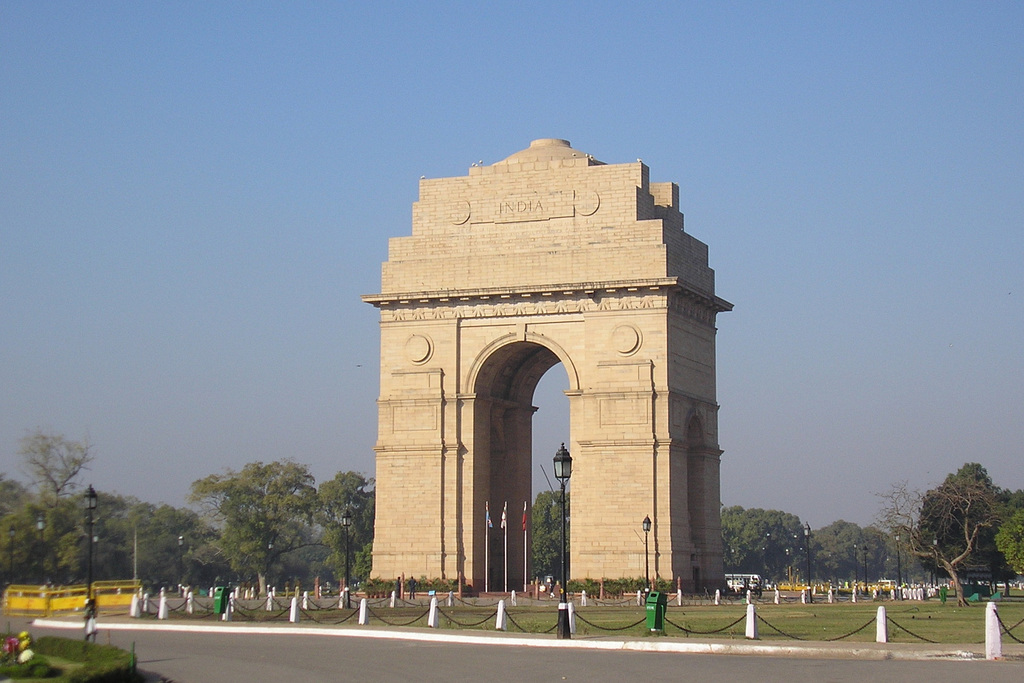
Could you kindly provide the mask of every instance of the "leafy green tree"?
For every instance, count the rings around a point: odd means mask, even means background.
[[[962,586],[961,574],[966,567],[985,565],[985,560],[979,557],[979,549],[987,531],[997,526],[1000,520],[999,493],[984,468],[976,463],[967,463],[956,473],[948,475],[941,485],[922,494],[908,489],[905,482],[897,484],[884,497],[886,502],[880,515],[882,524],[895,536],[899,536],[900,552],[906,552],[924,560],[935,559],[952,580],[961,606],[968,605]]]
[[[1018,509],[1000,527],[995,539],[998,549],[1002,553],[1010,567],[1018,574],[1024,574],[1024,509]]]
[[[744,509],[738,505],[722,509],[722,526],[725,572],[730,573],[753,573],[760,574],[770,581],[779,581],[788,577],[790,567],[797,569],[803,566],[806,555],[804,529],[798,517],[778,510]]]
[[[347,509],[351,515],[352,523],[348,531],[350,572],[352,577],[366,579],[369,575],[369,568],[364,561],[356,564],[356,560],[367,546],[372,547],[373,536],[375,493],[373,480],[354,472],[338,472],[334,478],[321,484],[318,493],[318,507],[315,519],[322,528],[322,541],[330,551],[327,562],[339,579],[344,579],[346,548],[346,530],[342,525],[342,518]]]
[[[318,500],[314,479],[307,466],[286,460],[265,464],[261,462],[249,463],[238,472],[230,471],[222,475],[211,475],[192,484],[189,501],[199,505],[221,531],[220,546],[231,566],[241,577],[257,577],[260,593],[266,593],[267,576],[274,563],[293,551],[314,544],[311,527]]]
[[[12,514],[13,514],[29,502],[31,496],[27,488],[20,481],[9,479],[6,474],[0,473],[0,518]]]
[[[550,575],[559,580],[561,572],[561,491],[543,491],[537,495],[531,511],[531,544],[532,566],[535,575],[542,576]],[[566,492],[566,544],[569,545],[570,531],[570,494]],[[568,566],[566,571],[571,575]]]
[[[87,440],[76,442],[67,440],[63,435],[46,433],[41,428],[21,439],[19,453],[23,459],[25,470],[38,489],[41,503],[53,507],[61,497],[67,496],[77,488],[77,480],[83,469],[87,469],[93,458],[90,445]]]

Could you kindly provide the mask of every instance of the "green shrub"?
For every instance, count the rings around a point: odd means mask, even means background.
[[[61,680],[71,683],[140,683],[143,679],[135,670],[132,654],[112,646],[96,644],[82,640],[74,640],[50,636],[44,636],[33,642],[33,647],[36,653],[49,655],[80,663],[84,666],[65,675]]]
[[[6,676],[12,679],[37,678],[46,678],[54,676],[58,673],[58,670],[52,667],[44,657],[37,655],[28,662],[21,664],[13,664],[0,666],[0,677]]]

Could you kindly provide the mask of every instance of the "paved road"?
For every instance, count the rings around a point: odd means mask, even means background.
[[[796,658],[534,648],[527,646],[477,645],[305,635],[270,635],[255,633],[204,634],[181,632],[101,631],[101,640],[129,649],[134,641],[140,668],[152,681],[169,680],[178,683],[231,683],[257,681],[317,682],[322,681],[534,681],[571,682],[695,680],[704,683],[747,681],[824,682],[898,681],[907,683],[976,680],[992,683],[1024,681],[1024,662],[946,661],[891,661],[827,660]],[[33,632],[73,633],[34,627]]]

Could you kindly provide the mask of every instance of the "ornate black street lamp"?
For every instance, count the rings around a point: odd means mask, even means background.
[[[853,543],[854,565],[855,574],[854,587],[854,594],[856,595],[858,591],[859,584],[858,569],[858,545]]]
[[[897,557],[897,588],[896,586],[897,599],[902,599],[902,575],[901,562],[900,541],[901,537],[898,531],[895,535],[895,542]]]
[[[810,545],[811,541],[811,531],[809,523],[806,523],[804,529],[807,565],[808,597],[808,602],[813,603],[813,587],[812,576],[811,553],[811,549]]]
[[[867,546],[863,547],[863,573],[865,584],[865,594],[869,593],[868,584],[868,573],[867,569],[868,565],[868,549]]]
[[[14,583],[14,540],[16,532],[13,523],[9,528],[9,552],[10,568],[8,581],[9,585]]]
[[[652,590],[651,577],[649,567],[649,551],[648,538],[652,523],[648,515],[644,519],[642,522],[642,527],[645,535],[644,539],[645,541],[645,576],[648,585],[648,589]]]
[[[184,591],[184,561],[183,557],[184,549],[184,539],[183,535],[179,535],[177,541],[178,548],[179,580],[179,591],[183,593]]]
[[[345,595],[345,608],[350,610],[350,590],[349,586],[350,578],[350,529],[352,522],[352,516],[350,507],[346,507],[341,518],[341,523],[345,531],[345,585],[344,589]]]
[[[87,596],[85,614],[86,625],[85,634],[85,640],[94,639],[95,633],[90,626],[95,618],[96,610],[92,587],[93,579],[93,555],[94,535],[93,531],[94,515],[97,505],[97,494],[92,485],[90,485],[85,495],[86,499],[88,542],[87,581]]]
[[[566,573],[567,561],[565,488],[571,476],[572,459],[563,442],[553,459],[554,474],[560,485],[561,499],[561,516],[562,520],[561,529],[561,590],[559,606],[557,629],[557,639],[571,639],[568,614],[568,606],[566,600],[566,589],[567,577]]]
[[[44,532],[46,525],[44,514],[41,512],[37,515],[36,527],[39,533],[39,540],[41,548],[40,561],[40,567],[41,571],[40,584],[44,584],[46,579],[46,551],[44,539]]]

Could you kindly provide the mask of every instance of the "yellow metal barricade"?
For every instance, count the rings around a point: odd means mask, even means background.
[[[10,585],[5,592],[3,603],[3,615],[30,617],[46,617],[56,614],[64,614],[82,611],[85,607],[87,587],[83,585],[52,587],[46,586]],[[141,584],[137,581],[106,581],[93,583],[93,591],[98,611],[114,612],[127,609],[131,603],[132,597],[139,589]]]

